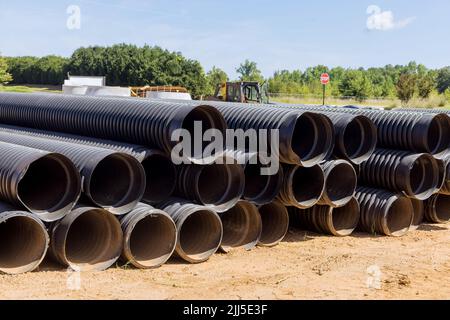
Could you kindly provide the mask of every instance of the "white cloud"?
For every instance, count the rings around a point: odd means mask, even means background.
[[[395,21],[394,15],[392,11],[382,11],[381,8],[375,5],[371,5],[367,8],[366,12],[369,16],[367,19],[367,30],[389,31],[388,30],[404,28],[415,20],[415,17],[410,17],[399,21]]]

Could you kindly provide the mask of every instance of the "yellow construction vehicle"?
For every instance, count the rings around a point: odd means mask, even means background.
[[[265,86],[261,87],[258,82],[247,82],[242,81],[238,82],[228,82],[220,84],[216,87],[215,95],[205,97],[204,100],[215,101],[237,102],[246,103],[268,103],[268,96],[265,89]]]

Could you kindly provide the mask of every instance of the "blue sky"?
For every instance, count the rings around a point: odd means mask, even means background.
[[[146,43],[181,52],[187,57],[199,60],[207,71],[214,65],[224,69],[233,77],[237,65],[247,58],[256,61],[266,77],[281,69],[300,69],[319,64],[332,66],[357,67],[382,66],[386,64],[405,64],[412,60],[434,68],[450,65],[450,0],[369,0],[314,1],[272,0],[231,0],[227,1],[203,0],[140,1],[130,0],[48,0],[34,1],[28,0],[14,1],[0,0],[0,52],[4,55],[41,55],[54,54],[69,56],[77,47],[93,45],[108,45],[122,42],[142,45]],[[77,5],[81,10],[81,29],[69,30],[66,25],[69,15],[66,11],[70,5]]]

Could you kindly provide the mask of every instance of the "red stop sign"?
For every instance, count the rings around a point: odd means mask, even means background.
[[[329,83],[330,79],[330,77],[328,73],[323,73],[320,78],[320,80],[323,85],[327,85]]]

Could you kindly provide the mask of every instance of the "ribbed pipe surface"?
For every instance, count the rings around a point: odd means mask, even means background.
[[[268,247],[272,247],[277,245],[283,240],[286,235],[288,231],[289,225],[289,215],[287,210],[285,206],[279,202],[276,201],[271,203],[263,205],[258,207],[259,212],[261,216],[262,225],[262,229],[261,236],[258,243],[258,246]]]
[[[377,149],[371,157],[366,162],[361,165],[359,177],[360,179],[359,183],[398,192],[403,192],[413,199],[424,200],[430,197],[438,189],[441,182],[439,163],[431,155],[425,154],[414,154],[404,151],[381,149]]]
[[[122,260],[133,265],[138,268],[143,269],[158,267],[165,263],[171,256],[174,252],[177,240],[177,232],[175,224],[171,217],[165,212],[143,203],[139,203],[132,211],[124,216],[120,220],[123,233],[123,243]]]
[[[261,236],[262,230],[262,224],[260,215],[257,207],[253,204],[247,201],[241,200],[232,208],[220,214],[223,227],[223,236],[220,248],[223,252],[228,252],[233,248],[242,247],[247,250],[250,250],[256,246]]]
[[[303,227],[309,230],[319,233],[342,237],[351,235],[358,225],[360,218],[360,210],[358,201],[352,197],[350,201],[344,206],[337,208],[333,208],[329,206],[318,205],[308,209],[303,210],[293,207],[288,208],[292,224],[299,227]]]
[[[377,127],[378,131],[378,146],[383,148],[407,150],[417,153],[429,153],[439,158],[443,156],[448,150],[450,143],[450,122],[448,117],[445,113],[429,114],[418,112],[409,112],[387,111],[349,108],[309,106],[315,108],[326,108],[327,112],[334,112],[363,115],[367,117],[373,121]]]
[[[336,160],[332,161],[328,161],[321,165],[321,167],[324,173],[325,183],[324,191],[321,198],[317,204],[330,206],[334,208],[340,207],[345,205],[352,200],[357,186],[357,178],[356,171],[350,163],[344,160]]]
[[[34,137],[67,142],[76,144],[113,150],[122,153],[128,154],[136,158],[142,165],[145,171],[146,179],[146,188],[143,197],[144,200],[150,203],[157,203],[168,199],[173,193],[175,189],[176,173],[175,167],[170,157],[164,152],[157,149],[150,149],[142,146],[120,142],[70,134],[65,133],[48,131],[0,124],[0,132],[6,132],[14,134],[28,135]]]
[[[439,223],[441,224],[450,222],[450,196],[443,194],[435,194],[429,199],[425,203],[425,220],[432,223]]]
[[[368,159],[375,149],[377,144],[377,128],[371,119],[363,115],[356,115],[333,112],[327,112],[327,108],[310,107],[302,105],[294,105],[279,104],[275,105],[261,105],[270,108],[278,108],[292,110],[306,110],[319,113],[327,116],[333,124],[335,133],[334,154],[337,158],[345,159],[354,164],[360,164]]]
[[[66,142],[30,136],[26,134],[13,133],[2,131],[0,127],[0,141],[16,144],[33,148],[45,150],[62,154],[71,160],[78,169],[83,179],[82,191],[87,198],[96,205],[105,208],[115,214],[123,214],[129,212],[141,199],[144,193],[146,183],[145,172],[138,160],[128,154],[116,152],[111,150]]]
[[[181,197],[211,208],[217,212],[223,212],[233,207],[239,200],[243,194],[245,186],[245,181],[244,170],[242,166],[237,164],[212,164],[203,166],[197,165],[183,165],[178,167],[177,187],[176,194]]]
[[[4,124],[63,132],[93,137],[127,142],[162,149],[169,154],[178,141],[171,141],[171,137],[176,129],[185,129],[194,134],[194,122],[199,121],[202,125],[202,133],[209,129],[214,128],[224,132],[226,128],[226,124],[220,113],[214,108],[206,104],[199,106],[190,106],[176,102],[164,103],[152,101],[145,99],[125,99],[114,97],[102,97],[48,94],[0,93],[0,118]],[[189,158],[195,160],[203,155],[196,154]]]
[[[325,186],[325,179],[323,170],[319,165],[309,168],[291,165],[285,165],[283,168],[284,177],[282,186],[278,198],[283,205],[290,206],[294,206],[301,209],[309,208],[315,205],[322,197]]]
[[[7,202],[22,206],[31,212],[35,213],[38,217],[44,221],[54,221],[60,219],[71,210],[79,198],[81,189],[81,178],[74,164],[67,158],[61,154],[48,152],[8,143],[0,142],[0,154],[2,155],[0,159],[0,198]]]
[[[46,254],[49,243],[49,237],[45,226],[37,216],[31,213],[17,210],[13,208],[8,204],[0,203],[0,273],[13,274],[19,274],[35,270],[40,265]]]
[[[328,117],[325,115],[313,112],[292,110],[285,110],[273,108],[264,108],[258,104],[249,104],[233,103],[214,101],[181,101],[177,100],[177,103],[191,106],[197,106],[206,103],[214,107],[220,111],[224,117],[229,128],[246,130],[251,129],[259,130],[263,129],[268,130],[269,138],[271,129],[279,130],[279,151],[280,161],[285,163],[301,165],[307,167],[313,166],[328,158],[332,152],[334,143],[334,132],[333,125]],[[146,99],[155,103],[170,104],[170,100],[156,100]],[[267,145],[270,145],[270,138]]]
[[[222,241],[223,231],[221,220],[217,213],[208,207],[187,203],[181,199],[171,199],[157,206],[169,214],[174,221],[177,227],[177,242],[175,250],[175,254],[182,259],[191,263],[199,263],[208,260],[218,249]]]
[[[98,271],[105,270],[116,262],[121,254],[123,242],[123,234],[119,220],[108,211],[100,208],[82,206],[78,206],[61,220],[53,223],[49,228],[50,235],[51,239],[50,246],[52,256],[60,263],[76,271]]]
[[[370,234],[380,234],[390,236],[399,237],[405,235],[409,230],[414,218],[414,209],[410,199],[399,194],[395,194],[384,190],[375,189],[363,187],[358,187],[356,193],[356,198],[360,205],[360,218],[359,229]]]

